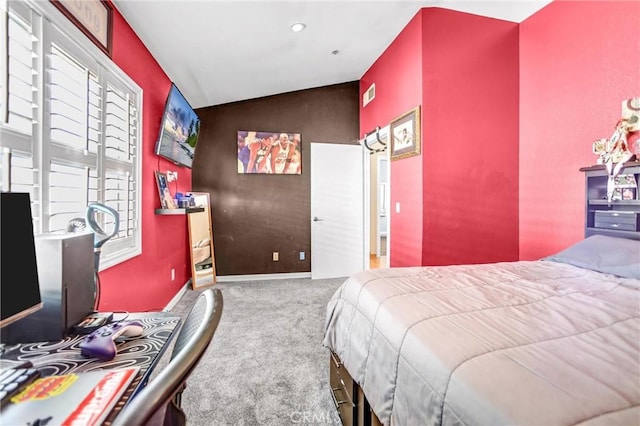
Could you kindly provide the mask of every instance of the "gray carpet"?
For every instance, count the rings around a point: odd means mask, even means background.
[[[223,293],[224,306],[221,322],[207,351],[188,380],[182,403],[189,425],[286,425],[290,424],[317,425],[339,425],[340,421],[330,396],[328,380],[329,352],[322,345],[326,303],[345,278],[324,280],[296,279],[224,283],[215,284]],[[185,317],[200,291],[188,290],[171,312]],[[166,362],[166,354],[158,367]]]

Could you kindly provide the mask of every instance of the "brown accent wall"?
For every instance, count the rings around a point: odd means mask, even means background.
[[[192,168],[192,186],[194,191],[205,191],[211,194],[213,233],[217,274],[221,276],[255,274],[311,272],[310,142],[319,142],[352,144],[357,142],[359,127],[359,82],[346,83],[299,91],[239,102],[203,108],[196,111],[201,120],[201,131]],[[246,175],[237,173],[237,134],[238,130],[248,130],[301,133],[302,175]],[[273,251],[279,252],[279,262],[272,262]],[[306,260],[299,260],[299,251],[306,252]]]

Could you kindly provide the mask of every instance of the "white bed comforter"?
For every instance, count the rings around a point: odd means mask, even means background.
[[[385,425],[476,425],[519,424],[542,425],[640,425],[640,281],[621,278],[549,261],[523,262],[484,265],[383,269],[360,272],[349,278],[338,290],[328,304],[324,345],[336,353],[352,376],[362,387],[374,411]]]

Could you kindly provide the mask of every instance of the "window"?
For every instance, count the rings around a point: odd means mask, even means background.
[[[140,126],[142,90],[54,7],[48,2],[0,1],[1,18],[0,27],[0,59],[6,72],[0,76],[0,190],[31,193],[35,233],[65,232],[70,219],[85,217],[86,207],[92,203],[103,203],[119,213],[119,233],[106,243],[102,250],[100,265],[103,269],[141,253],[140,206]],[[96,217],[103,229],[113,229],[113,218],[104,215]]]

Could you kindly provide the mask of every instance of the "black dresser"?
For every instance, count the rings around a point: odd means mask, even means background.
[[[585,237],[598,234],[628,238],[640,240],[640,162],[627,162],[615,179],[615,189],[610,202],[607,195],[608,175],[605,165],[598,165],[582,168],[579,170],[585,173],[585,186],[586,190],[585,205]]]

